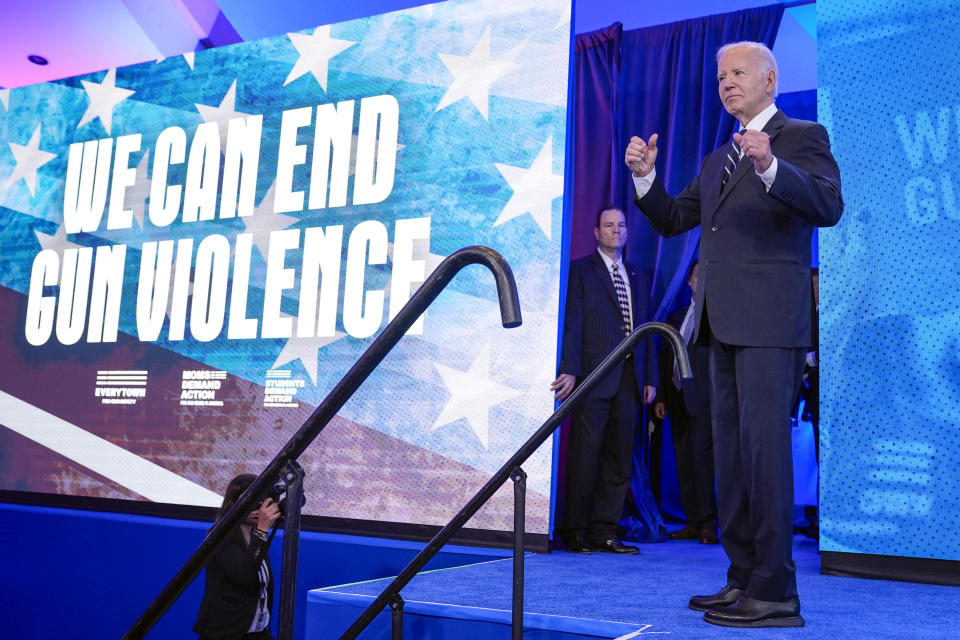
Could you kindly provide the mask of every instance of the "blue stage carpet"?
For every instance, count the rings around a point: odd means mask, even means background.
[[[814,542],[797,535],[794,546],[802,611],[808,625],[800,629],[767,629],[749,630],[722,628],[703,623],[700,614],[686,608],[690,594],[714,592],[724,584],[726,561],[720,546],[701,545],[695,541],[642,545],[640,555],[624,557],[598,553],[582,556],[561,552],[527,555],[525,612],[600,621],[613,621],[633,625],[630,637],[719,638],[830,638],[835,640],[916,639],[954,639],[960,637],[960,628],[953,616],[960,601],[960,589],[954,587],[825,576],[819,574],[819,559]],[[408,603],[441,603],[493,610],[505,610],[507,622],[511,605],[511,558],[462,567],[435,571],[417,576],[401,594]],[[380,580],[322,590],[344,594],[377,595],[390,581]]]

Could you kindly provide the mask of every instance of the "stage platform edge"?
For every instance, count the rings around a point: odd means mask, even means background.
[[[403,637],[421,640],[447,638],[470,638],[474,640],[496,639],[501,640],[510,636],[512,614],[510,610],[495,609],[443,603],[405,600]],[[337,587],[324,588],[308,592],[306,638],[310,640],[337,639],[375,598],[375,596],[337,591]],[[524,640],[566,640],[611,639],[633,637],[650,626],[528,612],[524,614]],[[381,612],[359,637],[364,640],[391,638],[391,611]]]

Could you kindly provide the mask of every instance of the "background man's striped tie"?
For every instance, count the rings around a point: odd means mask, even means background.
[[[629,303],[626,287],[623,279],[621,275],[617,264],[613,264],[611,270],[614,286],[622,316],[623,321],[622,325],[625,335],[631,334]]]

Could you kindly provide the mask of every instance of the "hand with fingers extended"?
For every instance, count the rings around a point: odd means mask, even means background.
[[[658,134],[654,133],[647,142],[636,136],[632,137],[627,147],[625,157],[625,163],[632,171],[634,176],[639,177],[643,177],[649,174],[653,170],[658,151],[657,146]]]

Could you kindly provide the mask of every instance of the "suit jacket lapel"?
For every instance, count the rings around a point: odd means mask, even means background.
[[[720,187],[723,170],[725,154],[722,150],[715,151],[704,165],[704,173],[706,173],[706,177],[703,181],[701,204],[706,209],[702,212],[706,214],[705,219],[711,219],[721,201]],[[726,188],[726,192],[730,191]]]
[[[611,301],[619,315],[619,305],[613,285],[611,273],[607,270],[606,265],[599,253],[595,251],[592,255],[592,261],[593,267],[598,278],[608,293]]]
[[[719,194],[719,203],[722,203],[725,198],[731,193],[743,177],[754,171],[752,161],[744,155],[739,161],[733,173],[724,188]]]
[[[771,118],[763,129],[763,131],[769,135],[772,144],[773,139],[779,134],[785,124],[787,118],[785,114],[782,110],[778,110]]]

